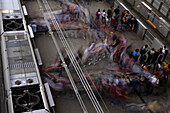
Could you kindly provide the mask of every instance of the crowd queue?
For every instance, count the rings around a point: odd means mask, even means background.
[[[128,29],[132,30],[136,29],[137,25],[137,21],[135,17],[127,10],[123,9],[120,14],[120,11],[119,6],[115,9],[112,7],[107,10],[107,12],[106,12],[105,8],[102,12],[99,8],[96,13],[96,18],[97,20],[101,20],[103,22],[107,24],[110,24],[111,27],[115,29],[113,30],[119,30],[118,27],[120,24],[120,30],[123,31]]]

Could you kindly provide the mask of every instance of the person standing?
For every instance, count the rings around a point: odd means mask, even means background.
[[[115,18],[113,16],[111,19],[111,26],[115,27],[114,28],[114,30],[117,30],[117,22]]]
[[[131,22],[131,26],[132,30],[136,30],[137,26],[137,21],[135,17],[132,17]]]
[[[32,23],[31,26],[34,36],[34,38],[36,38],[37,30],[37,25],[34,23]]]
[[[127,10],[123,9],[121,15],[121,25],[122,23],[123,18],[125,15],[125,11]]]
[[[162,48],[163,49],[162,47],[160,50],[160,53],[157,60],[158,64],[158,70],[162,64],[163,56]]]
[[[159,50],[155,51],[155,52],[152,59],[151,63],[154,65],[154,69],[155,69],[156,63],[157,60],[159,55],[160,55],[160,50]]]
[[[146,56],[144,51],[143,55],[142,53],[139,60],[141,65],[144,64],[145,64]]]
[[[163,60],[164,62],[166,58],[168,53],[168,50],[166,46],[165,45],[162,51],[163,55],[164,54]]]
[[[100,18],[100,15],[101,13],[99,8],[98,11],[96,13],[96,17],[99,21]]]
[[[140,49],[135,49],[137,50],[133,51],[133,55],[132,55],[136,63],[138,61],[139,53],[138,54],[139,50]]]
[[[122,21],[121,26],[121,30],[124,31],[126,27],[127,23],[127,15],[126,15],[122,18],[121,23]]]
[[[114,10],[116,16],[119,15],[120,11],[119,6]]]
[[[155,49],[153,47],[148,53],[147,64],[150,64],[155,52]]]
[[[133,16],[130,14],[127,16],[127,28],[131,28],[131,20]]]
[[[102,13],[102,22],[105,22],[106,21],[105,16],[106,16],[105,9],[104,9]]]
[[[148,50],[147,51],[148,45],[147,44],[145,45],[142,47],[141,46],[140,53],[141,55],[147,52]]]
[[[110,7],[107,11],[107,16],[108,14],[107,18],[110,20],[112,16],[112,11]]]

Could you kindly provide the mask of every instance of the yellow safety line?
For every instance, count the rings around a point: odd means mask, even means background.
[[[156,30],[156,26],[149,20],[146,20],[153,26]]]

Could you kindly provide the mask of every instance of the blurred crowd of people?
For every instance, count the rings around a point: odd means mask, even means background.
[[[145,45],[139,49],[136,49],[128,54],[128,52],[124,51],[126,47],[127,39],[118,32],[110,32],[113,30],[106,30],[110,27],[115,30],[119,30],[124,31],[128,29],[131,30],[135,30],[137,26],[137,21],[135,17],[128,11],[124,9],[120,12],[119,6],[115,9],[112,7],[107,10],[107,13],[105,9],[101,12],[99,8],[96,13],[96,20],[100,21],[108,26],[103,27],[94,22],[94,20],[91,20],[90,26],[95,29],[97,29],[97,34],[101,41],[92,41],[89,45],[84,51],[84,55],[79,49],[75,56],[76,60],[82,60],[84,64],[88,62],[89,58],[96,58],[92,61],[96,61],[100,55],[104,53],[108,53],[110,60],[119,64],[120,68],[119,70],[114,70],[120,72],[124,75],[119,75],[111,73],[108,77],[104,73],[96,80],[95,76],[91,75],[91,79],[88,75],[87,77],[93,88],[93,82],[98,90],[102,97],[103,98],[109,98],[112,104],[123,104],[121,100],[123,98],[127,98],[129,94],[136,92],[141,94],[148,95],[153,93],[156,95],[160,95],[163,91],[161,92],[160,88],[163,88],[164,91],[166,91],[166,87],[169,80],[170,70],[170,64],[166,64],[165,60],[168,54],[168,50],[166,46],[156,51],[153,47],[150,51],[148,45]],[[62,74],[63,68],[61,60],[52,65],[43,68],[44,80],[49,83],[51,87],[58,91],[63,91],[63,88],[66,87],[70,89],[72,88],[69,81],[67,77],[61,78]],[[76,4],[78,12],[75,14],[77,18],[80,18],[80,13],[81,11],[79,3]],[[59,70],[60,67],[59,75],[58,76],[51,74],[49,74],[51,70]],[[64,59],[68,67],[71,63],[69,56],[66,56]],[[125,72],[131,72],[129,73],[137,72],[133,74],[135,75],[129,74],[129,75]],[[102,39],[102,33],[105,34]],[[149,75],[151,77],[145,77]],[[135,71],[138,69],[140,71]],[[77,81],[76,85],[79,83]],[[150,72],[149,73],[144,72]]]

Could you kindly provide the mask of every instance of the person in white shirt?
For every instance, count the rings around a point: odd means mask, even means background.
[[[106,21],[105,20],[106,13],[105,12],[105,8],[102,13],[102,22]]]
[[[163,60],[164,62],[166,58],[168,53],[168,49],[165,45],[164,48],[163,47],[162,52],[164,56],[163,55]]]
[[[96,17],[99,21],[100,18],[100,15],[101,13],[99,8],[98,11],[96,13]]]

